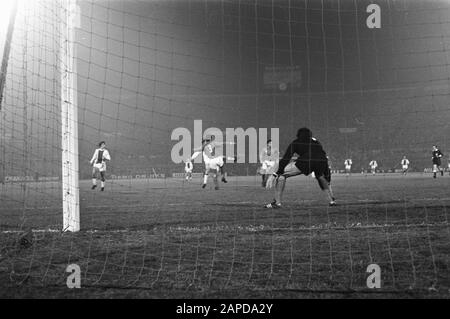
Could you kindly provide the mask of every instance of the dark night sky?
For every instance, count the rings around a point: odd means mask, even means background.
[[[194,119],[202,119],[205,127],[279,127],[281,149],[285,146],[300,126],[309,126],[324,145],[332,159],[340,165],[345,156],[351,156],[363,166],[375,155],[382,166],[393,167],[406,151],[412,161],[426,164],[431,143],[439,143],[444,150],[448,147],[449,85],[450,3],[442,1],[381,0],[375,2],[381,6],[381,29],[368,29],[366,25],[366,8],[372,1],[358,0],[192,1],[80,1],[82,17],[80,29],[77,33],[78,63],[78,89],[80,136],[80,160],[86,161],[98,140],[106,139],[114,158],[113,169],[120,171],[131,158],[141,157],[142,167],[170,165],[170,151],[175,142],[170,140],[171,131],[177,127],[192,128]],[[277,88],[268,89],[264,84],[265,69],[271,67],[296,67],[302,77],[298,85],[283,91]],[[341,128],[356,128],[356,133],[341,133]],[[42,134],[56,134],[51,130]]]

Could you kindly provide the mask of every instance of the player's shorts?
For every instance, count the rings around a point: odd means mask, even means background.
[[[314,172],[315,177],[318,178],[322,176],[324,176],[327,181],[330,182],[331,180],[331,172],[327,160],[305,160],[300,158],[295,162],[295,166],[301,171],[301,173],[307,176]]]
[[[192,173],[193,169],[189,169],[185,168],[185,173]]]
[[[106,170],[106,164],[104,163],[95,163],[93,166],[94,169],[98,169],[101,172],[105,172]]]
[[[441,159],[439,158],[433,158],[433,165],[441,166]]]
[[[275,172],[276,165],[276,161],[263,161],[261,166],[260,173],[261,174],[271,174]]]
[[[403,170],[407,170],[408,168],[408,166],[406,165],[404,165],[402,166]]]
[[[214,158],[211,158],[205,159],[205,168],[208,170],[214,170],[218,171],[224,164],[224,162],[223,157],[218,157]]]
[[[351,170],[351,166],[345,166],[346,171],[347,170]]]

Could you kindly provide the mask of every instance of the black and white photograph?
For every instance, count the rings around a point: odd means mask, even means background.
[[[236,315],[271,319],[281,309],[278,300],[319,299],[450,299],[450,0],[0,0],[0,299],[145,299],[173,301],[164,310],[164,316],[220,318]]]

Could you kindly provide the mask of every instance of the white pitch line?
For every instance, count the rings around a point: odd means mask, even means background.
[[[291,227],[284,228],[278,227],[274,227],[267,225],[207,225],[199,227],[191,226],[185,226],[169,227],[169,232],[173,232],[184,231],[189,233],[198,232],[205,232],[230,231],[240,230],[253,232],[258,231],[292,231]],[[371,224],[367,225],[359,223],[330,225],[326,223],[318,224],[307,227],[300,227],[292,229],[295,231],[322,230],[339,229],[362,229],[381,228],[404,227],[408,228],[415,227],[431,227],[436,226],[441,227],[450,225],[446,222],[439,223],[420,223],[403,225],[405,224]],[[134,233],[145,232],[159,229],[157,226],[151,229],[133,230],[127,229],[105,230],[93,229],[80,232],[82,233]],[[62,230],[50,229],[32,229],[32,233],[63,233]],[[12,234],[25,233],[25,230],[8,230],[4,231],[0,231],[1,234]]]
[[[115,230],[100,230],[93,229],[84,231],[81,232],[88,233],[96,233],[100,232],[109,233],[118,233],[135,232],[132,230],[128,230],[124,229],[120,230],[119,229]],[[51,229],[31,229],[32,233],[63,233],[62,231],[63,230]],[[26,230],[6,230],[4,231],[0,231],[1,234],[15,234],[24,233],[28,231]],[[65,233],[72,233],[68,231],[64,232]]]

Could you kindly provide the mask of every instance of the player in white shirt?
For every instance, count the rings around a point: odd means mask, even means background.
[[[266,188],[266,183],[269,176],[275,172],[278,168],[279,156],[279,151],[272,146],[272,141],[268,139],[267,145],[260,153],[260,157],[261,167],[259,172],[262,176],[262,187]]]
[[[106,148],[106,142],[103,141],[99,143],[99,148],[95,150],[92,158],[89,163],[93,166],[92,173],[92,189],[95,189],[97,186],[97,172],[101,173],[100,174],[101,184],[101,191],[104,191],[105,186],[106,162],[111,160],[110,154]]]
[[[185,162],[185,178],[187,181],[192,179],[193,164],[190,158],[187,158]]]
[[[406,157],[407,156],[403,156],[403,160],[402,158],[401,163],[403,175],[406,175],[409,167],[410,162],[409,161]]]
[[[353,160],[349,158],[344,161],[345,170],[348,177],[349,176],[351,172],[352,161]]]
[[[374,160],[372,160],[369,164],[369,165],[371,169],[372,174],[375,175],[376,171],[376,169],[378,166],[377,162]]]
[[[213,137],[207,138],[202,141],[202,147],[198,149],[194,150],[194,154],[191,156],[191,160],[195,159],[200,153],[203,155],[203,159],[205,164],[205,170],[202,188],[205,188],[207,184],[207,180],[210,172],[213,171],[213,180],[215,185],[215,189],[218,190],[219,189],[218,178],[218,173],[220,172],[222,176],[222,182],[227,183],[226,177],[227,175],[224,165],[225,163],[224,156],[218,156],[214,155],[216,146],[221,146],[221,143],[215,142]],[[234,144],[233,142],[229,144]]]

